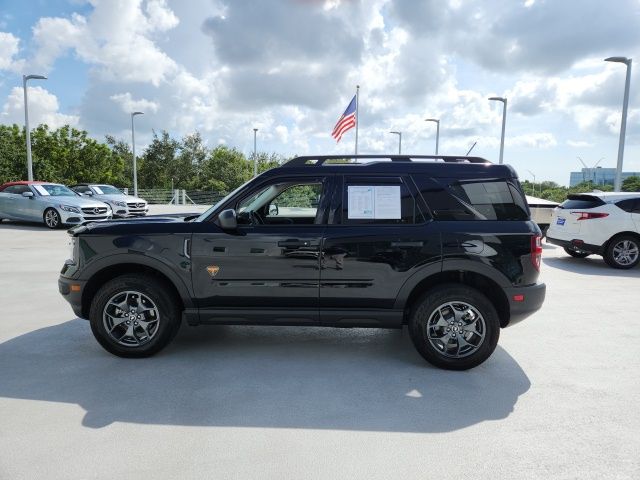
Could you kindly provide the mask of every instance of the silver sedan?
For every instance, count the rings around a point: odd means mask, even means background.
[[[96,200],[80,196],[64,185],[44,182],[11,182],[0,186],[0,219],[7,219],[31,222],[42,222],[48,227],[53,229],[65,225],[75,225],[90,221],[105,221],[112,218],[112,209],[106,204]]]

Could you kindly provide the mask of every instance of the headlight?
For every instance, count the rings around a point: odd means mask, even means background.
[[[70,254],[69,258],[75,263],[76,257],[77,237],[70,237],[70,241],[69,246],[70,244],[70,250],[69,254]]]
[[[126,207],[126,202],[122,201],[111,201],[112,204],[116,206],[123,207],[127,208]]]
[[[59,205],[59,207],[63,210],[67,212],[77,213],[80,214],[81,212],[79,208],[73,206],[67,205]]]

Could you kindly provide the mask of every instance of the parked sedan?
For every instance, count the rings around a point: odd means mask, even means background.
[[[21,181],[6,183],[0,186],[0,219],[7,219],[31,222],[43,222],[47,227],[54,229],[64,225],[75,225],[90,221],[104,221],[112,218],[112,210],[108,205],[100,201],[80,196],[66,186],[59,184],[32,181],[28,182]]]
[[[145,216],[148,212],[148,205],[146,201],[140,198],[131,195],[127,195],[117,188],[111,185],[101,184],[91,184],[85,183],[72,186],[71,189],[80,194],[86,196],[91,196],[110,205],[114,213],[114,216],[120,217],[135,216]]]

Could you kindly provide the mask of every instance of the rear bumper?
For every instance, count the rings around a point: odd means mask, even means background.
[[[509,321],[506,326],[509,326],[519,322],[531,315],[540,309],[544,301],[546,293],[546,285],[542,282],[531,286],[506,288],[505,291],[508,297],[510,310],[510,316]]]
[[[574,249],[600,255],[602,254],[602,246],[595,245],[586,243],[579,239],[565,240],[551,237],[547,237],[546,240],[549,243],[565,248]]]
[[[82,310],[82,295],[87,282],[85,281],[75,280],[60,276],[58,282],[59,291],[65,300],[67,300],[76,316],[80,318],[84,318]]]

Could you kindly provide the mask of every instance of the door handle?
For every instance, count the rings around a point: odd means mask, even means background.
[[[286,239],[288,240],[283,240],[278,242],[278,247],[289,248],[295,248],[306,247],[310,246],[310,242],[308,241],[296,239]]]
[[[391,247],[420,247],[424,246],[424,242],[420,241],[394,241],[396,242],[391,242]]]

